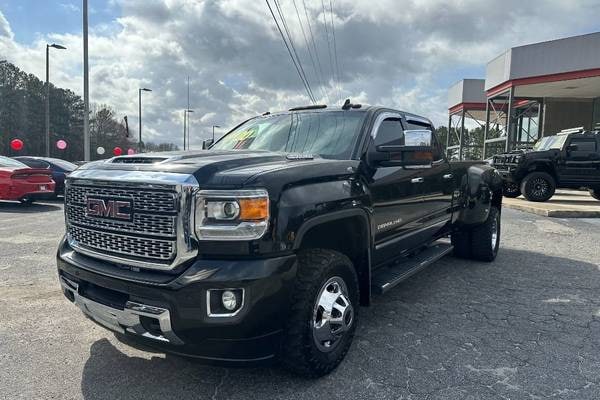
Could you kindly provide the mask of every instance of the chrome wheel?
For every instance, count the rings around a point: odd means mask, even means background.
[[[492,220],[491,227],[491,239],[492,251],[494,251],[495,250],[498,243],[499,233],[499,216],[498,216]]]
[[[341,277],[336,276],[329,279],[322,287],[319,292],[313,312],[312,328],[313,338],[318,349],[324,352],[332,351],[350,329],[354,320],[354,311],[350,301],[347,287],[344,281]]]

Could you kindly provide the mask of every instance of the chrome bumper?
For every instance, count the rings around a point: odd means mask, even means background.
[[[79,285],[61,275],[60,280],[61,287],[69,299],[81,309],[84,314],[92,319],[99,324],[113,331],[121,333],[129,333],[155,340],[180,346],[183,342],[175,334],[172,330],[170,315],[169,310],[163,308],[151,306],[129,301],[127,301],[123,310],[110,307],[87,298],[79,294]],[[158,321],[161,334],[159,335],[148,332],[143,326],[139,317],[146,317],[154,319]]]

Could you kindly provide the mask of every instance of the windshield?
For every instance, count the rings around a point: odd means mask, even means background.
[[[310,154],[332,159],[350,159],[365,116],[365,112],[357,111],[342,112],[338,111],[331,112],[307,112],[283,114],[252,119],[220,139],[211,149],[222,150],[265,150],[278,152]]]
[[[19,161],[6,157],[0,156],[0,167],[11,167],[24,168],[28,168],[27,164],[22,163]]]
[[[534,146],[534,151],[543,151],[551,149],[562,149],[563,146],[567,138],[567,135],[559,135],[553,136],[545,137],[539,140]]]

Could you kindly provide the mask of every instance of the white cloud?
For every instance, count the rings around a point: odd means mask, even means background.
[[[182,142],[182,113],[187,101],[186,77],[190,75],[192,118],[192,145],[211,135],[213,124],[229,127],[252,115],[309,103],[264,2],[248,0],[197,1],[185,0],[111,0],[110,7],[119,6],[123,15],[111,23],[95,26],[90,30],[91,101],[110,105],[121,115],[129,115],[131,129],[137,128],[137,88],[150,87],[154,92],[143,94],[145,140]],[[293,3],[280,2],[295,43],[315,92],[321,101],[350,97],[360,102],[401,108],[430,117],[438,124],[446,123],[446,88],[440,75],[454,78],[454,71],[482,65],[507,47],[579,33],[594,26],[596,16],[600,14],[599,1],[585,0],[575,4],[558,0],[532,3],[515,0],[501,2],[468,0],[452,3],[440,0],[418,1],[379,0],[335,0],[334,5],[335,34],[341,73],[340,96],[332,81],[323,16],[330,18],[329,9],[324,14],[320,0],[306,2],[326,85],[321,89],[309,58]],[[44,74],[45,42],[57,42],[69,47],[66,51],[51,50],[51,78],[54,83],[81,93],[82,44],[80,35],[49,34],[30,45],[17,43],[7,21],[0,12],[0,58],[5,58],[41,78]],[[295,0],[304,24],[304,0]]]

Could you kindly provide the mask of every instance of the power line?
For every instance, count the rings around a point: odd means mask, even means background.
[[[310,99],[314,102],[311,95],[311,92],[300,71],[295,59],[282,31],[278,21],[277,20],[270,4],[267,0],[265,0],[271,14],[282,39],[289,54],[295,67],[300,78],[307,92]]]
[[[303,0],[303,5],[304,11],[308,26],[312,44],[315,56],[317,63],[319,69],[321,82],[323,82],[323,75],[324,77],[323,71],[315,41],[311,24],[307,9],[305,0]],[[323,90],[327,98],[327,102],[330,103],[329,96],[326,90],[322,87]]]
[[[315,60],[313,56],[303,25],[297,5],[296,0],[292,0],[296,13],[301,30],[306,46],[313,68],[314,74],[318,81],[319,86],[321,90],[321,94],[324,98],[325,91],[324,90],[321,76],[319,76],[316,65]]]
[[[334,49],[335,63],[336,70],[337,76],[337,84],[338,94],[340,101],[342,100],[341,93],[340,72],[339,65],[337,50],[335,31],[333,16],[333,0],[329,0],[330,2],[331,21],[331,25],[333,40]]]
[[[324,2],[324,0],[321,0],[322,6],[323,16],[323,20],[325,28],[328,47],[328,50],[330,62],[330,66],[332,75],[333,84],[336,85],[336,80],[334,67],[334,63],[332,54],[331,43],[329,37],[329,31],[327,25],[326,12]]]
[[[302,66],[301,60],[297,52],[284,15],[282,11],[278,0],[274,0],[275,5],[287,35],[289,44],[290,44],[297,61],[299,67],[303,77],[309,90],[311,99],[314,105],[316,103],[316,99],[313,93],[308,79],[304,70]]]

